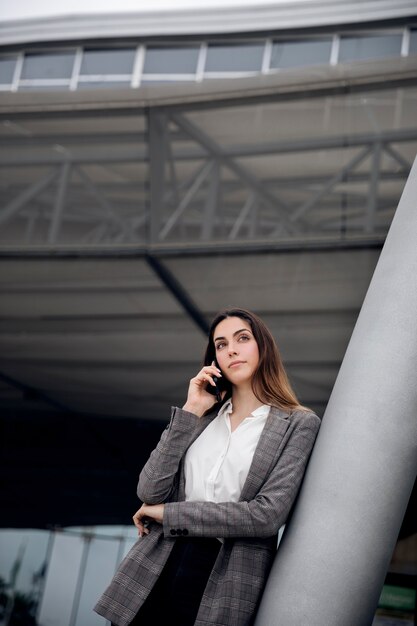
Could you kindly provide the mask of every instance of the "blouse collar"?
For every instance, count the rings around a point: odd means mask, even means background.
[[[265,404],[257,408],[253,411],[251,413],[248,417],[263,417],[269,414],[270,406]],[[228,399],[224,405],[223,405],[219,411],[218,416],[230,414],[233,410],[233,407],[231,399]]]

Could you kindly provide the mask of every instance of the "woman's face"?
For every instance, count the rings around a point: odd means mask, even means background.
[[[238,317],[228,317],[220,322],[216,327],[213,336],[216,357],[218,364],[224,375],[232,384],[237,386],[246,384],[250,382],[259,362],[259,352],[257,343],[254,337],[248,322]]]

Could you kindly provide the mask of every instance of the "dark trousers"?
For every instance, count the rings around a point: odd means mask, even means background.
[[[177,538],[171,553],[158,580],[130,626],[149,626],[149,624],[169,624],[169,626],[193,626],[196,618],[203,593],[221,545],[216,538]]]

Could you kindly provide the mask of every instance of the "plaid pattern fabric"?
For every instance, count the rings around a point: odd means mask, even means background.
[[[321,422],[314,413],[303,411],[288,412],[272,407],[255,452],[247,479],[244,485],[239,502],[214,503],[210,502],[185,502],[185,488],[182,461],[187,449],[214,417],[215,413],[200,418],[179,408],[173,408],[170,422],[140,474],[138,486],[138,497],[148,504],[165,503],[163,526],[152,522],[149,535],[139,539],[121,563],[115,576],[93,610],[119,626],[127,626],[133,619],[155,583],[170,553],[176,536],[183,534],[192,537],[222,537],[224,540],[203,595],[195,626],[249,626],[253,621],[258,603],[275,554],[278,530],[285,523],[298,491]]]

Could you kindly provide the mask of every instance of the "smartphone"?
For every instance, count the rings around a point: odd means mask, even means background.
[[[208,383],[206,389],[211,394],[216,396],[216,401],[219,402],[222,400],[221,392],[226,389],[225,382],[223,377],[219,377],[215,376],[212,377],[215,383],[215,387]],[[214,365],[220,369],[216,360]]]

